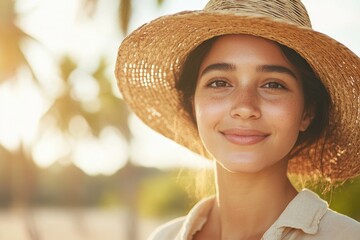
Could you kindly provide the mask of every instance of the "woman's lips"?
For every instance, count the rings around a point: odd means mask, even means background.
[[[270,134],[257,130],[253,129],[240,129],[236,128],[234,129],[228,129],[221,131],[220,131],[228,141],[234,144],[239,145],[250,145],[258,143],[262,141],[267,138]]]

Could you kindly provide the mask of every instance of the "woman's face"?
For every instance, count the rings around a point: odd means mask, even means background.
[[[199,133],[204,145],[217,162],[231,172],[245,172],[249,173],[261,171],[281,160],[286,160],[286,156],[294,146],[300,131],[305,131],[312,119],[304,112],[304,100],[301,82],[295,67],[291,65],[283,55],[278,46],[272,42],[259,37],[247,35],[225,35],[216,40],[201,64],[194,99],[194,109]]]

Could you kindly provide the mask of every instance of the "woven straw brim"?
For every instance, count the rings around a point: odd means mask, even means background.
[[[329,37],[309,28],[300,27],[280,21],[274,21],[265,17],[259,18],[222,13],[208,13],[201,11],[189,11],[159,18],[141,27],[126,38],[120,46],[115,71],[118,81],[118,85],[125,100],[140,119],[156,131],[197,153],[205,157],[210,158],[199,138],[197,130],[187,113],[183,109],[180,103],[180,95],[175,88],[175,83],[178,79],[184,62],[189,52],[206,40],[216,36],[228,34],[249,34],[258,36],[278,42],[295,50],[307,60],[321,80],[331,96],[332,106],[330,113],[330,124],[326,132],[326,136],[315,143],[310,150],[303,151],[289,162],[289,173],[305,175],[317,175],[333,181],[346,179],[360,174],[360,155],[359,150],[360,136],[360,59],[346,47]]]

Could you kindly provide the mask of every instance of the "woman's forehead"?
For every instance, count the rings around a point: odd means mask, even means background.
[[[286,67],[296,71],[294,67],[287,59],[283,53],[279,45],[272,41],[260,37],[242,34],[236,35],[225,35],[217,38],[201,63],[200,72],[204,70],[208,66],[212,64],[226,63],[231,65],[254,66],[273,65]]]

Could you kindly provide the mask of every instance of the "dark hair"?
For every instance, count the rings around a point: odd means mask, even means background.
[[[305,59],[299,55],[296,51],[286,46],[277,43],[285,56],[290,62],[296,68],[300,74],[304,96],[304,103],[305,109],[309,114],[313,114],[313,119],[308,127],[305,132],[300,132],[296,144],[296,148],[292,155],[296,155],[300,151],[305,148],[309,146],[325,134],[326,129],[329,123],[329,113],[330,109],[331,101],[330,95],[321,81],[316,75],[313,70]]]
[[[300,151],[309,146],[322,136],[324,134],[329,121],[330,97],[324,86],[305,59],[300,56],[297,52],[290,48],[281,44],[274,42],[279,46],[286,59],[297,68],[301,78],[304,96],[305,110],[314,114],[312,121],[306,131],[300,133],[294,149],[296,151],[290,154],[295,155]],[[184,108],[191,118],[194,124],[196,125],[196,121],[193,109],[193,99],[197,83],[197,79],[200,66],[204,58],[218,37],[215,37],[205,41],[192,51],[188,56],[183,66],[179,79],[176,84],[176,88],[181,92],[181,101]]]

